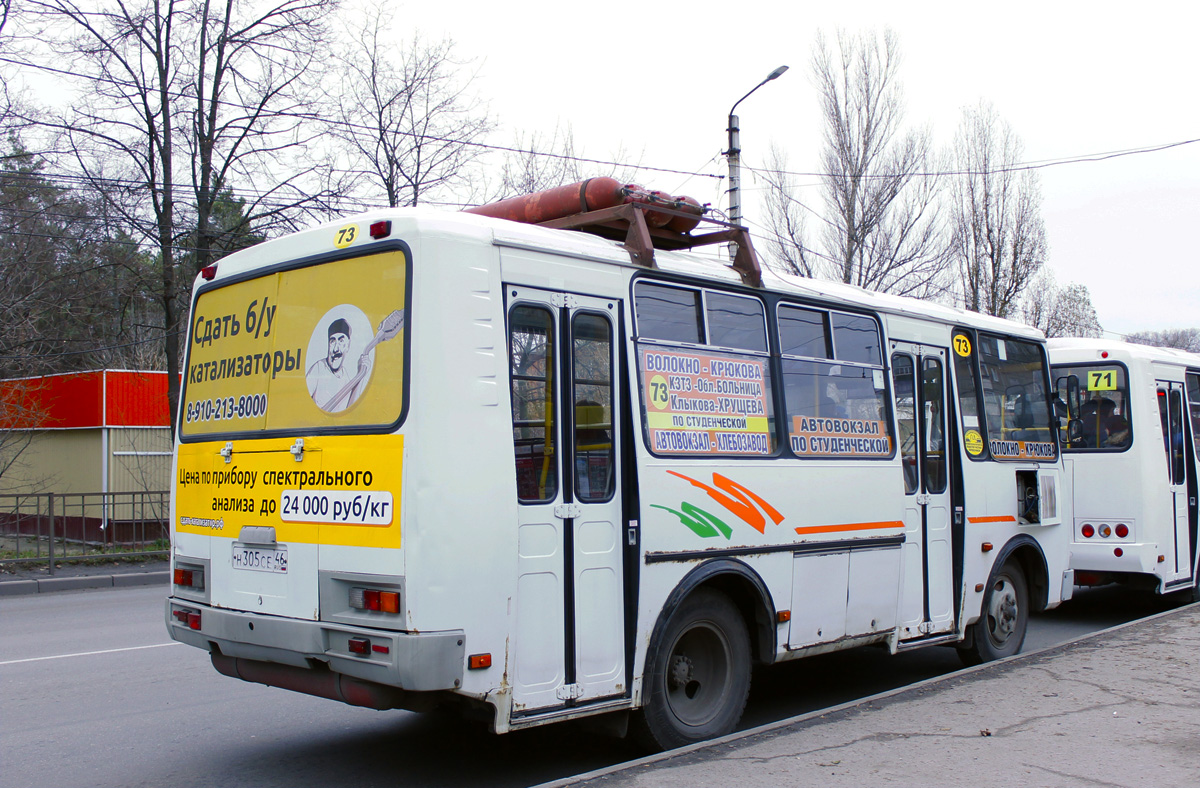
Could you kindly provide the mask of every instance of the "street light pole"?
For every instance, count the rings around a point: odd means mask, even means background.
[[[777,78],[789,69],[784,65],[775,69],[763,80],[737,101],[731,108],[728,118],[728,148],[726,152],[729,175],[729,223],[735,225],[741,225],[740,186],[740,138],[739,119],[734,113],[738,105],[766,83]],[[730,259],[736,256],[737,244],[730,241],[729,248]]]

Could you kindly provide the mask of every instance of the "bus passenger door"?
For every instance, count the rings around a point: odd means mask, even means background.
[[[946,351],[941,348],[893,342],[892,368],[905,496],[905,534],[899,616],[900,640],[909,640],[952,631],[954,627],[949,473],[951,466],[947,445]]]
[[[1173,514],[1173,545],[1166,546],[1172,557],[1165,579],[1167,584],[1191,579],[1192,569],[1192,551],[1189,512],[1189,498],[1186,470],[1183,386],[1180,382],[1157,381],[1157,395],[1167,463],[1167,478],[1171,503],[1169,509]]]
[[[621,498],[617,461],[621,401],[615,392],[619,301],[508,286],[509,346],[518,506],[517,583],[510,660],[514,716],[555,710],[625,693]]]

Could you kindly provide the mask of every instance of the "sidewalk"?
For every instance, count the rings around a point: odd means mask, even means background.
[[[547,784],[541,788],[565,786],[663,788],[839,786],[893,785],[1013,788],[1017,786],[1195,786],[1200,778],[1200,605],[1193,604],[1042,651],[1016,657],[687,748]]]
[[[165,557],[139,561],[123,560],[108,560],[93,563],[67,562],[56,564],[55,572],[52,576],[46,566],[13,565],[0,568],[0,597],[48,592],[97,588],[126,587],[161,584],[165,587],[169,579],[169,562]]]

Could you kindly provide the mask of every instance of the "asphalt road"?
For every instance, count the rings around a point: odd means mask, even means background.
[[[612,764],[639,755],[623,744],[575,723],[499,736],[451,716],[371,711],[229,679],[213,671],[204,652],[168,641],[161,619],[165,588],[151,587],[7,597],[0,604],[0,787],[40,786],[223,786],[527,786]],[[876,647],[792,662],[756,672],[743,727],[751,727],[956,670],[960,665],[952,648],[933,648],[892,657]],[[1025,650],[1044,648],[1085,633],[1164,610],[1170,602],[1111,589],[1078,592],[1077,599],[1033,621]]]

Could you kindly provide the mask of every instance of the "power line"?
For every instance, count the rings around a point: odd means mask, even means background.
[[[27,361],[34,359],[41,361],[47,359],[59,359],[72,356],[85,355],[147,345],[153,343],[161,343],[171,338],[182,336],[185,330],[181,329],[171,332],[165,332],[162,336],[115,345],[110,345],[75,351],[65,351],[53,353],[41,353],[36,356],[0,356],[0,361]],[[67,341],[61,340],[47,339],[46,342]]]
[[[1130,156],[1155,153],[1200,142],[1200,137],[1175,142],[1142,146],[1135,148],[1114,151],[1066,156],[1052,159],[1023,162],[987,170],[970,170],[956,169],[933,171],[916,171],[909,175],[921,177],[972,176],[1037,170],[1066,165],[1097,162]],[[766,178],[772,175],[785,175],[799,177],[814,178],[847,177],[842,173],[807,172],[747,167],[745,168]],[[896,178],[896,174],[876,174],[866,173],[859,176],[865,179],[889,179]]]

